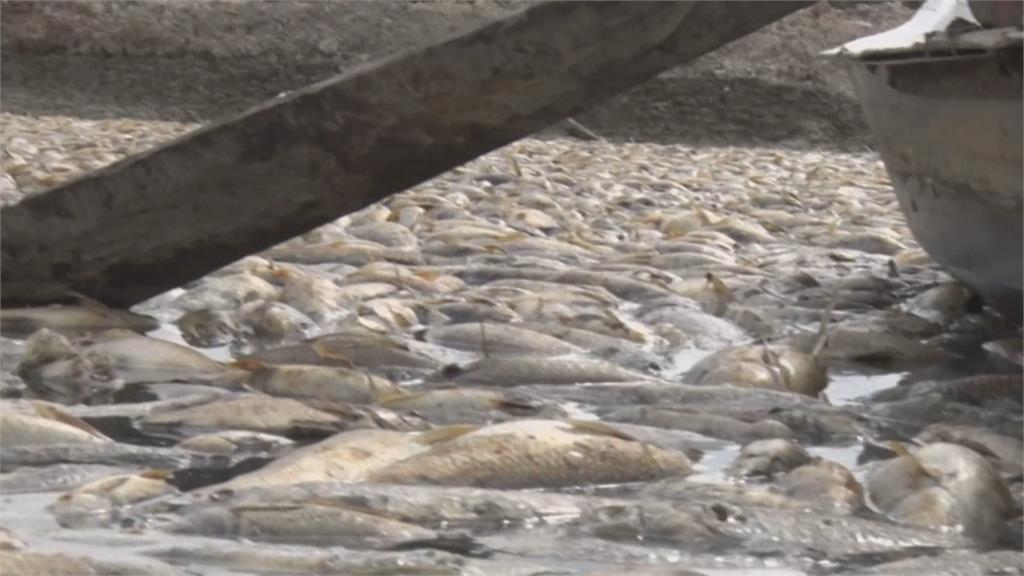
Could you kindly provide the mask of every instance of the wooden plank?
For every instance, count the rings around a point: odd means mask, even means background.
[[[68,292],[79,292],[113,306],[130,306],[387,197],[588,108],[671,67],[699,56],[814,2],[797,1],[597,2],[544,2],[445,42],[400,54],[294,92],[6,208],[0,212],[0,298],[4,307],[64,301]]]

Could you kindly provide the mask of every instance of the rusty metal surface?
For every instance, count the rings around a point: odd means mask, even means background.
[[[384,198],[585,109],[668,68],[700,56],[812,2],[699,2],[547,2],[425,49],[406,52],[270,101],[238,117],[209,126],[150,152],[135,156],[1,211],[2,305],[9,306],[60,301],[68,291],[77,291],[117,307],[135,304]]]
[[[880,151],[913,234],[926,251],[956,277],[973,286],[981,295],[1010,318],[1021,322],[1024,251],[1024,187],[1021,170],[1024,165],[1022,102],[1022,51],[1019,41],[1016,46],[973,55],[878,61],[850,61],[850,70],[868,122],[877,136]]]

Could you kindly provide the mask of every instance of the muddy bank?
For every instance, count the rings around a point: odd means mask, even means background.
[[[27,115],[73,115],[86,118],[134,117],[139,119],[202,122],[244,109],[267,98],[405,48],[432,42],[523,6],[515,2],[341,3],[231,3],[166,5],[162,3],[12,3],[3,10],[3,111]],[[864,34],[898,25],[912,13],[899,3],[857,4],[840,8],[823,3],[797,13],[623,95],[579,118],[601,136],[617,141],[681,142],[692,145],[763,143],[798,148],[821,147],[858,151],[872,143],[844,74],[834,63],[815,57],[819,51]]]

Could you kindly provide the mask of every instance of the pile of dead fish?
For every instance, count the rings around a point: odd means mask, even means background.
[[[127,311],[112,310],[83,296],[77,305],[0,312],[4,342],[0,414],[0,489],[12,511],[29,495],[48,494],[39,533],[11,524],[0,548],[0,573],[175,573],[175,564],[254,573],[410,574],[683,574],[676,567],[727,569],[785,568],[816,573],[1020,573],[1022,475],[1021,334],[929,263],[906,232],[878,164],[871,156],[744,150],[524,141],[454,172]],[[119,563],[83,554],[50,553],[36,542],[76,542],[100,531],[135,555]],[[852,401],[829,402],[855,372],[905,375],[898,384]]]

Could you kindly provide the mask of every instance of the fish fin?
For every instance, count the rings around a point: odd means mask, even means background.
[[[241,358],[228,363],[227,367],[248,371],[254,371],[268,369],[269,365],[259,359],[253,358]]]
[[[174,471],[169,469],[154,468],[145,470],[138,474],[143,478],[158,480],[164,480],[169,478],[173,475]]]
[[[424,280],[431,281],[435,281],[443,274],[439,271],[433,270],[419,270],[421,271],[414,272],[413,275]]]
[[[413,392],[402,391],[381,395],[376,401],[377,406],[386,406],[391,403],[402,400],[410,399],[423,396],[427,392]]]
[[[574,431],[594,435],[615,437],[623,440],[638,441],[635,437],[631,436],[612,426],[602,422],[571,419],[565,421],[571,426]]]
[[[831,322],[831,315],[836,303],[838,296],[833,293],[825,309],[822,310],[819,327],[815,343],[810,354],[813,359],[817,360],[821,353],[828,345],[829,338],[828,329]]]
[[[83,420],[61,409],[43,403],[30,401],[36,413],[41,417],[62,423],[81,430],[99,438],[107,439],[108,437],[92,426]]]
[[[344,367],[350,368],[354,368],[356,365],[343,354],[331,349],[327,343],[321,342],[314,342],[311,346],[318,357],[344,363]]]
[[[897,441],[892,441],[887,443],[887,447],[899,456],[912,456],[912,455],[907,447],[904,443]]]
[[[110,307],[97,300],[76,291],[68,291],[66,294],[76,299],[82,306],[101,313],[108,313],[112,310]]]
[[[471,425],[453,425],[422,432],[416,437],[416,442],[426,445],[432,445],[447,442],[479,429],[479,426]]]

